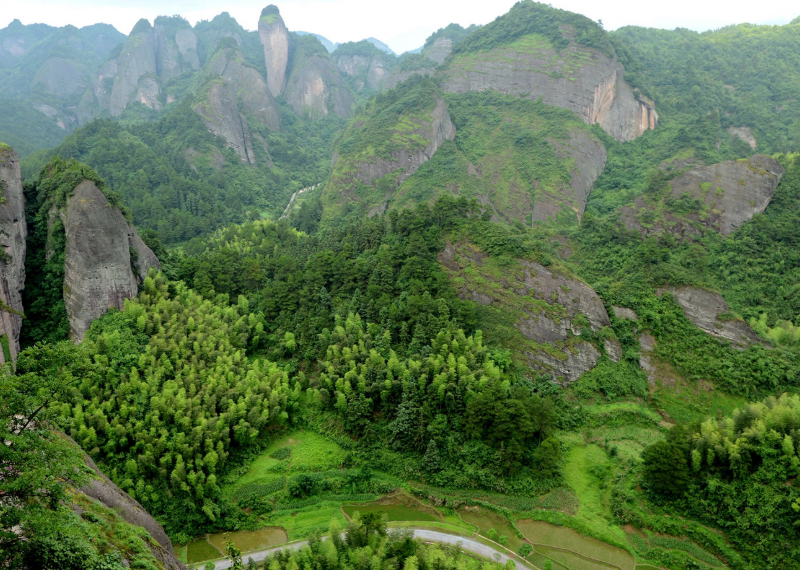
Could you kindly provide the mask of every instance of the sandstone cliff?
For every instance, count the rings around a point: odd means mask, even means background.
[[[685,315],[694,325],[712,335],[730,342],[732,347],[742,349],[754,344],[765,344],[747,323],[739,318],[731,315],[730,308],[721,295],[708,291],[691,287],[662,288],[656,292],[660,295],[667,293],[671,294],[682,308]]]
[[[162,564],[165,570],[185,570],[186,566],[180,562],[174,552],[172,543],[161,526],[139,503],[110,480],[97,466],[87,454],[85,460],[87,465],[94,473],[90,482],[80,490],[80,492],[118,513],[128,523],[144,528],[154,541],[145,541],[155,558]]]
[[[389,71],[386,63],[382,57],[377,55],[368,56],[355,54],[349,55],[336,55],[334,52],[333,60],[339,70],[343,73],[356,79],[355,89],[359,91],[368,86],[373,89],[377,90],[381,88],[386,78],[389,77]]]
[[[574,43],[559,52],[542,36],[532,35],[523,37],[508,45],[484,51],[454,55],[440,74],[443,79],[443,89],[452,93],[492,90],[537,100],[541,98],[545,103],[574,111],[588,124],[598,124],[613,137],[621,141],[633,140],[646,131],[656,127],[658,119],[653,102],[642,96],[637,96],[624,79],[624,68],[620,63],[598,50]]]
[[[314,119],[325,117],[332,113],[341,117],[352,117],[355,98],[345,82],[339,70],[334,64],[326,50],[315,36],[308,35],[300,37],[295,35],[292,40],[297,40],[293,46],[291,72],[286,82],[284,96],[287,102],[298,115]]]
[[[451,38],[445,37],[440,37],[435,39],[431,45],[423,48],[422,54],[438,64],[442,64],[452,51],[453,47],[453,42]]]
[[[117,117],[134,101],[152,109],[161,110],[166,102],[165,85],[186,71],[199,69],[200,63],[197,51],[197,39],[188,22],[178,17],[172,18],[156,18],[155,27],[146,20],[140,20],[135,26],[118,56],[105,63],[84,95],[78,109],[79,119],[82,124],[105,111]]]
[[[0,249],[0,305],[0,335],[2,347],[0,351],[0,363],[7,363],[7,356],[14,362],[19,351],[19,336],[22,325],[23,310],[21,292],[24,287],[27,228],[24,207],[24,200],[20,172],[19,158],[10,147],[0,144]]]
[[[644,197],[637,198],[633,206],[624,207],[621,212],[621,221],[629,229],[645,235],[669,232],[679,236],[701,235],[710,230],[727,236],[755,215],[764,211],[770,202],[785,170],[775,159],[762,155],[755,155],[748,159],[729,161],[709,166],[696,167],[671,180],[669,194],[663,201],[650,202]]]
[[[113,307],[121,309],[125,299],[132,298],[138,294],[138,286],[150,267],[159,267],[157,258],[138,237],[134,228],[127,222],[118,208],[110,204],[103,193],[93,182],[85,180],[76,187],[65,208],[53,213],[61,218],[65,228],[66,242],[64,289],[64,299],[70,326],[70,338],[77,342],[81,341],[93,321]]]
[[[581,339],[583,327],[595,332],[611,325],[609,317],[600,298],[587,284],[564,276],[537,263],[521,260],[500,264],[470,244],[448,244],[438,260],[456,282],[460,297],[483,304],[501,322],[506,323],[519,334],[509,340],[515,359],[535,370],[551,375],[553,379],[564,384],[577,380],[582,374],[595,366],[604,352],[613,360],[619,360],[621,351],[618,341],[612,338],[598,344]]]
[[[289,59],[289,37],[288,30],[285,25],[276,6],[270,5],[262,11],[258,26],[258,31],[264,54],[264,58],[267,71],[267,82],[271,94],[276,97],[283,92],[286,80],[286,71]]]
[[[221,47],[209,60],[204,68],[205,84],[198,94],[193,105],[194,110],[202,117],[207,127],[213,134],[222,136],[244,162],[253,165],[257,164],[250,130],[246,118],[239,110],[240,106],[248,116],[274,131],[280,129],[280,113],[265,81],[257,70],[245,64],[241,51],[237,47]]]

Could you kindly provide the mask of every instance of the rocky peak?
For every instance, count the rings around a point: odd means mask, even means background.
[[[142,241],[133,227],[124,217],[119,208],[109,203],[107,198],[94,182],[86,180],[77,185],[64,207],[53,212],[63,223],[66,237],[64,299],[70,326],[70,338],[76,342],[80,342],[94,319],[104,315],[111,307],[121,309],[125,300],[138,295],[138,286],[151,267],[159,268],[158,260],[152,252]]]
[[[3,347],[0,351],[0,363],[14,362],[19,351],[19,336],[22,325],[23,311],[21,292],[24,288],[27,227],[25,215],[19,158],[9,146],[0,143],[0,343]]]
[[[293,35],[292,58],[291,72],[287,80],[284,95],[287,102],[297,114],[313,119],[324,117],[332,113],[341,117],[352,117],[355,97],[325,48],[316,37],[309,35],[301,36]]]
[[[205,82],[196,99],[193,108],[203,119],[208,129],[215,135],[222,136],[244,162],[252,165],[256,164],[255,152],[246,116],[240,112],[239,107],[250,117],[274,131],[280,129],[280,113],[264,79],[257,70],[245,64],[244,58],[241,52],[232,40],[223,40],[220,44],[220,48],[209,60],[204,68]]]
[[[274,5],[270,5],[262,10],[258,25],[259,38],[263,47],[265,63],[267,71],[267,84],[272,95],[276,97],[282,93],[286,82],[286,73],[289,57],[289,38],[288,31],[280,15],[279,9]]]
[[[161,110],[166,101],[165,85],[185,72],[200,69],[197,47],[197,38],[187,21],[179,17],[158,17],[153,27],[145,18],[138,22],[125,42],[119,55],[103,65],[94,80],[91,88],[87,89],[79,108],[79,117],[82,123],[90,120],[101,110],[107,109],[112,116],[118,116],[133,102],[138,102],[152,109]]]

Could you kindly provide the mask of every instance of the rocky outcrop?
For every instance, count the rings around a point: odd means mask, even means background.
[[[452,93],[460,93],[493,89],[505,94],[517,95],[535,100],[541,98],[545,103],[574,111],[589,124],[598,124],[613,137],[621,141],[633,140],[647,130],[656,128],[658,116],[651,100],[637,94],[624,80],[624,69],[620,63],[599,51],[572,43],[559,53],[545,40],[528,37],[509,45],[486,51],[455,56],[441,73],[445,90]]]
[[[0,338],[4,339],[0,353],[0,363],[6,363],[8,358],[14,362],[20,349],[19,336],[22,325],[23,309],[21,292],[24,288],[27,228],[24,207],[24,199],[20,171],[19,156],[10,148],[0,143]]]
[[[145,19],[138,22],[125,43],[119,56],[110,60],[103,65],[94,80],[91,88],[86,91],[79,107],[79,119],[83,123],[106,110],[113,116],[118,116],[133,102],[138,102],[152,109],[161,110],[166,101],[165,85],[186,71],[199,69],[200,63],[197,51],[197,39],[187,21],[177,18],[158,18],[154,27]]]
[[[339,70],[343,73],[352,77],[357,78],[358,82],[355,88],[359,91],[368,86],[375,90],[380,89],[384,81],[390,75],[385,61],[379,56],[353,55],[349,55],[334,56],[333,60]]]
[[[442,64],[452,51],[453,47],[453,43],[452,39],[445,37],[438,37],[432,44],[423,48],[422,54],[438,64]]]
[[[259,37],[263,47],[265,63],[267,71],[267,84],[272,95],[276,97],[283,92],[286,79],[286,73],[289,57],[289,39],[288,30],[285,25],[276,6],[271,5],[263,9],[258,26]]]
[[[594,367],[602,356],[601,348],[581,338],[583,327],[596,331],[610,325],[609,317],[600,298],[586,283],[564,276],[537,263],[521,260],[499,266],[497,262],[469,244],[448,244],[439,255],[440,263],[456,281],[460,297],[478,302],[497,314],[499,319],[510,322],[521,335],[520,341],[512,341],[517,348],[515,356],[537,372],[549,374],[556,380],[565,384],[578,379],[580,375]],[[617,339],[608,339],[600,346],[612,360],[617,361],[621,358],[621,349]]]
[[[603,144],[588,132],[584,130],[571,130],[569,134],[569,140],[564,142],[556,141],[551,141],[555,148],[557,156],[573,160],[569,188],[565,188],[560,194],[549,196],[545,195],[541,196],[533,203],[532,221],[544,221],[556,214],[566,202],[576,212],[579,222],[585,210],[589,195],[595,182],[604,169],[607,158],[607,152]]]
[[[748,159],[729,161],[709,166],[696,167],[673,179],[669,196],[666,200],[666,211],[661,218],[654,218],[652,212],[655,208],[642,197],[636,199],[633,206],[627,206],[621,210],[621,221],[629,229],[647,235],[668,232],[681,236],[702,235],[707,231],[715,231],[727,236],[755,215],[764,211],[770,202],[785,170],[777,161],[764,155],[755,155]]]
[[[103,193],[93,182],[85,180],[76,187],[65,208],[52,214],[60,216],[65,228],[66,240],[64,288],[64,299],[70,326],[70,338],[76,342],[82,340],[93,320],[103,315],[112,307],[122,309],[124,300],[135,297],[138,293],[138,284],[150,267],[159,267],[157,259],[141,240],[117,207],[110,204]]]
[[[740,139],[744,141],[755,151],[757,147],[757,142],[755,138],[752,133],[750,128],[745,126],[741,127],[734,127],[732,126],[727,129],[727,131],[730,135]]]
[[[729,341],[733,347],[743,349],[753,344],[765,344],[746,322],[731,314],[730,308],[721,295],[708,291],[691,287],[681,287],[677,288],[666,288],[658,290],[657,294],[670,293],[683,310],[684,314],[695,326],[716,337]]]
[[[270,93],[267,84],[257,70],[245,64],[243,55],[239,49],[231,47],[223,47],[214,54],[205,67],[206,85],[200,92],[193,106],[196,112],[202,117],[207,128],[214,134],[223,137],[244,163],[256,166],[256,159],[250,129],[246,118],[239,110],[240,105],[246,114],[275,132],[280,128],[280,115],[277,104]]]
[[[165,570],[185,570],[186,566],[180,562],[174,552],[172,543],[161,526],[139,503],[110,480],[97,466],[87,454],[85,458],[87,467],[94,473],[89,483],[79,490],[85,495],[96,500],[107,507],[117,512],[124,520],[130,524],[143,527],[155,541],[145,541],[156,559],[163,564]]]
[[[403,70],[395,69],[390,76],[385,79],[383,86],[386,89],[391,89],[402,83],[410,78],[418,75],[425,76],[429,76],[435,74],[435,67],[431,66],[427,67],[421,67],[417,69],[404,71]]]
[[[345,83],[341,75],[327,54],[314,54],[300,61],[297,61],[287,82],[284,94],[287,102],[297,114],[313,119],[325,117],[332,113],[341,117],[352,117],[355,98]]]

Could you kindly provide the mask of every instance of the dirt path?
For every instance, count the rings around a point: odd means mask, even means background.
[[[412,528],[414,537],[427,542],[456,545],[460,544],[462,550],[487,559],[494,559],[504,564],[511,558],[504,553],[480,542],[469,538],[433,530]],[[242,555],[245,565],[250,557],[257,562],[261,562],[272,553],[285,549],[296,550],[300,549],[307,545],[307,541],[300,541]],[[228,559],[215,562],[215,570],[223,570],[232,566]],[[518,570],[535,570],[532,566],[525,565],[515,559],[514,561]],[[202,569],[204,562],[193,567]],[[500,555],[498,559],[495,555]]]

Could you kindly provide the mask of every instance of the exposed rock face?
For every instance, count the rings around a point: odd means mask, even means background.
[[[719,294],[691,287],[680,287],[678,288],[666,288],[658,291],[659,295],[666,292],[671,294],[682,308],[685,315],[694,325],[714,336],[730,341],[733,347],[743,349],[753,344],[765,344],[747,323],[737,318],[726,318],[724,314],[730,312],[730,307]]]
[[[637,313],[631,309],[617,306],[613,306],[614,316],[619,319],[635,320],[639,319]]]
[[[681,216],[668,212],[664,218],[649,224],[643,224],[639,212],[650,210],[642,197],[636,199],[634,207],[624,207],[621,212],[621,220],[627,228],[647,235],[666,231],[681,235],[700,235],[709,230],[728,235],[755,215],[764,211],[771,200],[785,170],[775,159],[762,155],[754,155],[750,159],[729,161],[710,166],[694,168],[672,180],[670,199],[675,200],[687,198],[697,200],[700,207]]]
[[[595,182],[604,169],[607,158],[607,152],[603,144],[584,130],[571,130],[568,142],[564,143],[552,141],[557,150],[557,155],[572,159],[573,165],[569,189],[564,189],[563,195],[552,197],[543,196],[533,204],[532,221],[543,221],[550,217],[554,216],[566,198],[571,205],[580,220],[586,206],[591,191]]]
[[[298,67],[294,68],[286,84],[284,96],[289,104],[297,114],[314,119],[324,117],[331,113],[347,118],[352,116],[355,99],[350,90],[345,84],[338,70],[328,56],[314,55],[298,63]]]
[[[401,71],[395,70],[390,76],[385,79],[383,86],[387,89],[391,89],[402,83],[408,79],[416,75],[429,76],[435,73],[435,67],[424,67],[419,69],[411,71]]]
[[[67,204],[66,211],[58,212],[64,224],[66,240],[64,299],[70,324],[70,338],[78,343],[82,339],[92,322],[113,307],[122,309],[124,300],[137,296],[139,280],[150,267],[159,267],[157,260],[125,219],[119,209],[111,205],[97,186],[92,181],[83,181],[75,189]],[[137,259],[131,259],[131,249],[138,251]]]
[[[727,129],[727,131],[730,135],[738,138],[744,141],[755,151],[757,147],[757,142],[755,138],[752,134],[750,128],[745,126],[741,127],[734,127],[732,126]]]
[[[127,522],[144,528],[157,543],[157,545],[147,542],[148,546],[157,560],[163,564],[166,570],[183,570],[187,569],[178,559],[174,553],[173,546],[170,540],[161,526],[139,503],[110,480],[97,466],[87,454],[85,458],[87,466],[96,473],[91,482],[79,490],[84,494],[98,501],[107,507],[114,510]]]
[[[258,26],[259,37],[264,51],[264,55],[267,72],[267,84],[272,95],[276,97],[283,92],[286,79],[286,72],[289,56],[289,39],[288,30],[285,25],[276,6],[271,5],[263,10]]]
[[[433,44],[424,48],[422,52],[425,56],[434,61],[438,64],[442,64],[452,51],[453,47],[452,39],[445,37],[440,37],[435,40]]]
[[[125,43],[120,55],[104,64],[96,77],[90,90],[86,91],[79,108],[79,117],[82,123],[94,117],[98,109],[107,109],[112,116],[119,116],[131,102],[139,102],[152,109],[161,110],[165,101],[164,85],[186,71],[199,69],[200,64],[197,52],[197,38],[187,22],[181,21],[181,28],[173,32],[174,27],[165,25],[170,19],[158,18],[154,27],[146,20],[140,20]]]
[[[24,209],[24,199],[21,180],[19,158],[11,148],[0,145],[0,195],[2,199],[0,206],[0,271],[0,335],[6,337],[10,359],[14,362],[19,351],[19,334],[21,329],[23,310],[21,292],[24,287],[27,228]],[[0,351],[0,363],[6,363],[5,349]]]
[[[505,269],[501,280],[495,278],[497,267],[484,270],[484,264],[495,262],[469,244],[455,245],[448,243],[444,251],[439,254],[439,261],[453,277],[459,277],[459,296],[488,306],[510,320],[527,342],[519,343],[517,357],[522,359],[532,368],[542,373],[549,373],[556,380],[566,383],[576,380],[585,372],[593,368],[601,357],[601,350],[581,338],[581,321],[593,331],[609,326],[610,320],[602,302],[595,292],[585,283],[565,277],[537,263],[519,260]],[[617,340],[609,339],[602,347],[612,360],[618,361],[621,356],[621,349]],[[480,279],[472,278],[479,273]]]
[[[389,75],[385,61],[380,56],[348,55],[343,55],[334,57],[334,62],[340,71],[352,77],[363,77],[363,82],[356,86],[359,91],[367,86],[377,90],[381,87],[384,81]]]
[[[245,113],[274,131],[280,129],[280,114],[276,103],[270,93],[266,83],[257,70],[245,65],[242,53],[236,48],[222,48],[208,62],[205,69],[209,86],[203,98],[195,102],[194,109],[203,119],[207,127],[212,133],[224,137],[244,163],[255,165],[256,161],[250,129],[245,118],[239,111],[240,101]]]
[[[535,100],[542,98],[545,103],[575,111],[589,124],[598,124],[613,137],[621,141],[633,140],[649,129],[655,128],[658,120],[652,101],[635,95],[633,90],[623,79],[624,69],[620,64],[599,51],[574,44],[558,53],[548,43],[532,44],[527,37],[525,41],[479,53],[456,56],[442,72],[444,90],[454,93],[494,89],[502,93],[522,96]]]

